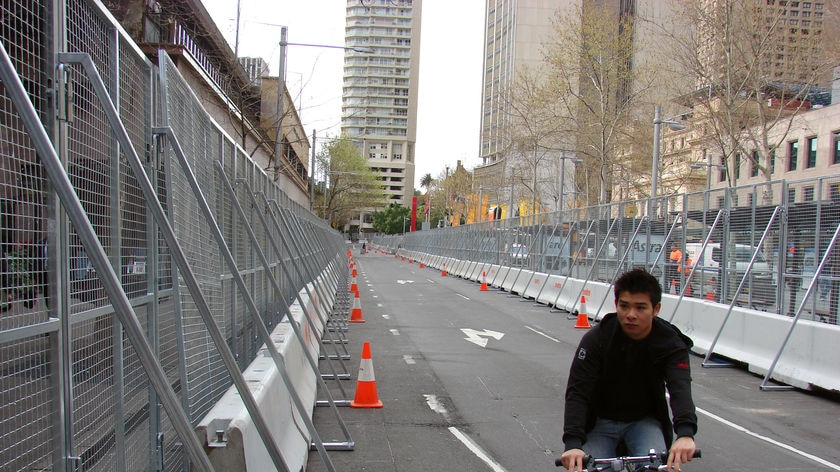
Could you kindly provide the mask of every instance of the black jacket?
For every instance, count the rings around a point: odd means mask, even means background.
[[[644,340],[634,341],[627,338],[621,330],[616,313],[610,313],[597,325],[584,335],[573,359],[566,393],[563,441],[567,450],[581,447],[586,441],[586,435],[594,426],[596,416],[623,421],[632,421],[653,415],[662,425],[666,445],[669,449],[673,439],[672,428],[677,437],[695,435],[697,428],[697,419],[691,393],[691,380],[689,362],[689,349],[694,343],[669,322],[656,317],[650,334]],[[670,405],[674,420],[670,420],[665,393],[666,385],[670,396]]]

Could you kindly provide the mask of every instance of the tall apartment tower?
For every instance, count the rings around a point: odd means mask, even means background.
[[[372,53],[345,57],[341,133],[363,142],[363,152],[370,168],[378,173],[385,188],[387,204],[397,203],[410,208],[415,173],[414,150],[416,134],[421,12],[422,0],[347,0],[345,47],[369,48]],[[360,217],[360,230],[370,229],[370,213],[363,211]]]

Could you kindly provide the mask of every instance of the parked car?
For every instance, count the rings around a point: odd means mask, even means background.
[[[510,262],[512,266],[524,266],[528,264],[528,248],[524,244],[516,243],[510,244],[509,255]]]

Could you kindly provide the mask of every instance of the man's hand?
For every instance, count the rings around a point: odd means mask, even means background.
[[[584,472],[584,467],[583,460],[586,454],[582,449],[571,449],[564,452],[561,456],[561,462],[566,469],[572,472]]]
[[[685,436],[679,438],[673,443],[669,453],[667,465],[669,470],[680,471],[680,466],[681,464],[692,460],[695,450],[695,443],[693,438]]]

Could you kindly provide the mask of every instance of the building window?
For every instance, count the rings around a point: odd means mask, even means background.
[[[769,174],[772,176],[772,175],[775,171],[776,155],[776,150],[772,149],[769,156],[768,161]]]
[[[752,159],[750,163],[750,177],[757,177],[759,173],[759,153],[756,149],[752,153]]]
[[[718,167],[719,171],[718,172],[718,182],[723,182],[726,180],[727,176],[727,168],[724,163],[722,157],[720,163],[723,167]]]
[[[817,137],[811,137],[807,139],[808,151],[807,168],[812,168],[816,167],[817,159]]]
[[[740,153],[736,153],[735,155],[735,159],[733,167],[734,173],[734,177],[736,181],[740,179],[741,173],[741,157]]]
[[[372,152],[370,153],[369,154],[369,159],[375,159],[376,157],[376,153]]]
[[[840,164],[840,131],[837,131],[832,134],[833,146],[833,164]]]
[[[792,141],[788,143],[788,171],[797,171],[798,149],[798,141]]]
[[[788,204],[792,204],[795,203],[796,199],[796,189],[794,188],[788,188]]]
[[[808,186],[803,189],[803,201],[813,201],[814,199],[814,187],[812,186]]]

